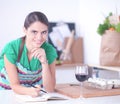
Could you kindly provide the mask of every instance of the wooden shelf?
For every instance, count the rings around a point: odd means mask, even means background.
[[[120,72],[120,66],[116,67],[118,66],[107,66],[95,65],[93,64],[92,66],[91,64],[87,66],[94,67],[107,70]]]
[[[64,68],[75,67],[77,65],[83,65],[80,63],[73,63],[71,64],[66,64],[56,65],[56,68]]]

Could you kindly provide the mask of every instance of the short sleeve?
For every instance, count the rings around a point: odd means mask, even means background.
[[[18,56],[19,49],[21,41],[20,37],[19,39],[14,40],[6,44],[2,52],[2,56],[6,55],[7,59],[13,64],[17,64],[16,63]]]
[[[13,64],[15,64],[16,63],[17,55],[15,51],[15,49],[11,43],[10,43],[6,45],[4,49],[4,53],[9,61]]]

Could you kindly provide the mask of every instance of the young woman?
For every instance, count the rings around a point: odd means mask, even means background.
[[[25,36],[22,38],[17,39],[12,41],[7,44],[6,45],[3,49],[0,56],[0,89],[11,89],[15,92],[19,94],[23,94],[28,95],[35,97],[39,95],[41,87],[42,88],[43,87],[46,91],[50,92],[54,91],[56,81],[55,80],[55,62],[57,57],[56,50],[50,44],[46,42],[48,35],[48,25],[49,25],[47,17],[42,13],[40,12],[31,12],[26,18],[24,24],[24,29],[23,29]],[[22,54],[20,56],[20,47],[23,47],[22,51],[21,50]],[[18,58],[18,57],[20,57],[19,61]],[[32,86],[36,86],[37,87],[32,87]]]

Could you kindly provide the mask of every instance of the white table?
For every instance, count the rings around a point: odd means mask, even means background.
[[[40,102],[30,102],[28,103],[17,101],[15,97],[14,96],[13,92],[10,90],[0,90],[0,104],[80,104],[79,99],[69,100],[58,100],[54,101]],[[116,96],[112,96],[102,97],[86,98],[85,100],[85,104],[120,104],[120,95]]]
[[[17,101],[16,100],[14,96],[12,91],[10,90],[0,90],[0,104],[80,104],[79,100],[78,99],[70,100],[53,101],[41,102],[37,102],[25,103]],[[57,81],[57,83],[77,83],[77,80],[75,79],[74,72],[74,67],[68,67],[64,68],[63,66],[63,69],[59,68],[58,67],[56,75]],[[85,100],[85,104],[120,104],[120,95],[116,96],[110,96],[102,97],[86,98]],[[109,77],[112,76],[116,76],[116,74],[112,73],[111,72]],[[103,76],[107,76],[108,72],[106,72],[106,75],[104,72],[105,75]],[[103,73],[99,73],[102,74],[103,74]],[[67,72],[67,76],[66,74]]]

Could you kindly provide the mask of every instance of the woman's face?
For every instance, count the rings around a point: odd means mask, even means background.
[[[48,35],[48,26],[47,26],[44,24],[38,21],[33,23],[27,28],[29,29],[24,29],[24,31],[26,35],[26,43],[28,46],[29,44],[31,48],[37,48],[41,46],[46,40]]]

